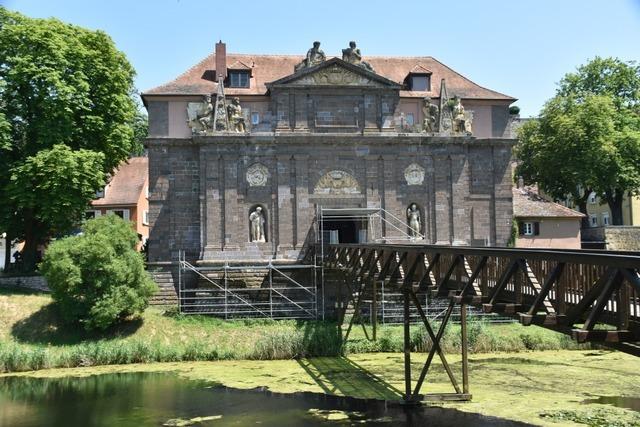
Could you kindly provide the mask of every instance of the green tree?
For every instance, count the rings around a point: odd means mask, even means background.
[[[0,7],[0,187],[0,193],[12,195],[0,208],[0,229],[9,231],[10,237],[26,240],[24,258],[26,267],[34,268],[36,246],[82,217],[81,205],[87,206],[94,192],[103,185],[103,178],[139,147],[133,135],[137,109],[132,98],[134,71],[122,52],[116,49],[113,42],[104,32],[88,30],[53,19],[31,19]],[[57,191],[62,186],[71,192],[68,198],[43,197],[35,204],[32,197],[23,197],[30,193],[42,195],[45,190]],[[36,180],[24,175],[34,173],[42,161],[49,169]],[[58,169],[50,163],[54,158],[60,160],[61,156],[70,156]],[[93,169],[82,167],[74,172],[71,167],[87,162]],[[68,221],[60,221],[61,215],[66,209]]]
[[[79,322],[86,329],[103,329],[132,315],[140,313],[147,307],[149,297],[158,289],[145,270],[142,255],[135,250],[137,236],[129,223],[114,215],[107,215],[86,222],[83,226],[83,234],[54,241],[49,247],[40,268],[47,281],[63,318],[69,322]]]
[[[591,191],[595,192],[607,202],[612,212],[612,224],[622,225],[622,203],[625,195],[637,193],[640,186],[640,68],[633,62],[626,63],[615,58],[596,58],[587,64],[579,67],[576,73],[569,73],[561,80],[556,96],[546,103],[538,119],[525,124],[519,131],[519,144],[515,152],[520,162],[517,172],[529,182],[537,182],[543,190],[555,198],[562,199],[570,195],[582,212],[586,214],[586,202]]]

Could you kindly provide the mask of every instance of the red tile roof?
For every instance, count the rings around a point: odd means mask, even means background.
[[[552,218],[583,218],[585,215],[579,212],[548,200],[540,196],[536,188],[526,186],[522,188],[513,187],[513,213],[515,218],[541,218],[545,217]]]
[[[106,187],[105,196],[91,202],[92,206],[109,206],[136,205],[143,190],[148,176],[148,157],[135,157],[129,159],[121,164],[115,172],[112,178]]]
[[[515,101],[512,97],[480,86],[431,57],[367,57],[363,58],[372,65],[376,73],[402,85],[410,71],[417,69],[425,69],[431,72],[431,90],[423,92],[413,91],[400,91],[402,97],[420,97],[429,96],[435,98],[439,97],[441,79],[445,78],[449,96],[457,95],[464,99],[479,99]],[[227,95],[264,95],[267,91],[266,84],[292,74],[296,64],[302,61],[303,56],[293,55],[269,55],[237,54],[229,53],[226,58],[226,63],[235,65],[239,62],[252,67],[252,76],[249,88],[224,88]],[[172,81],[146,91],[143,95],[201,95],[213,93],[217,90],[217,85],[214,81],[215,71],[215,53],[212,53]]]

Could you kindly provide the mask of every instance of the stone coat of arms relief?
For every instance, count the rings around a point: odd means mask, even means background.
[[[408,185],[420,185],[423,183],[425,175],[425,169],[416,163],[411,163],[404,171],[404,176]]]
[[[339,170],[331,170],[320,178],[317,183],[314,190],[314,194],[359,194],[360,192],[359,186],[357,180],[347,172]]]
[[[270,176],[270,174],[267,167],[259,163],[255,163],[248,168],[246,172],[246,179],[248,183],[251,187],[258,187],[265,186]]]

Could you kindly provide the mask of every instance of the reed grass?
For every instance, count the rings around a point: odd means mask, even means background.
[[[90,333],[77,326],[63,324],[49,296],[45,294],[14,292],[0,289],[0,372],[16,372],[61,367],[73,367],[156,362],[203,361],[238,359],[263,360],[285,359],[373,352],[399,352],[403,350],[403,332],[401,326],[379,326],[377,341],[369,341],[361,327],[353,327],[348,343],[343,343],[337,324],[329,322],[257,319],[228,321],[206,316],[183,316],[172,310],[164,311],[153,307],[146,310],[141,318],[133,319],[101,333]],[[474,353],[531,351],[586,348],[576,344],[568,337],[533,326],[523,327],[517,324],[493,325],[471,320],[468,327],[469,349]],[[460,352],[460,325],[450,325],[445,331],[442,342],[443,349],[448,352]],[[412,327],[411,351],[425,352],[431,348],[431,342],[424,327]]]

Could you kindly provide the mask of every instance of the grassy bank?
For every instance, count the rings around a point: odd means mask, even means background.
[[[62,324],[49,295],[6,290],[0,290],[0,373],[60,367],[81,367],[115,364],[162,362],[226,360],[268,360],[376,352],[397,352],[402,350],[402,328],[398,326],[380,326],[377,341],[373,342],[366,339],[362,328],[355,327],[347,344],[343,346],[335,324],[311,321],[275,321],[265,320],[227,321],[203,316],[184,316],[150,307],[140,319],[134,319],[102,333],[88,333],[77,327]],[[479,322],[471,322],[469,329],[470,352],[477,353],[572,349],[579,348],[569,337],[536,327],[523,327],[517,324],[489,325]],[[443,346],[447,352],[458,352],[460,347],[459,327],[453,324],[444,335]],[[412,334],[412,350],[425,351],[429,349],[430,343],[424,328],[415,327]]]

